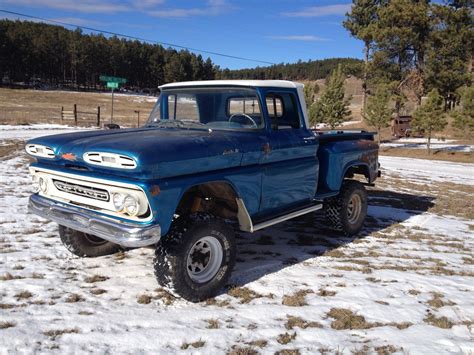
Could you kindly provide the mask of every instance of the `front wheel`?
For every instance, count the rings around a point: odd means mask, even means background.
[[[157,245],[154,263],[155,275],[159,284],[166,287],[175,294],[189,301],[198,302],[214,296],[222,289],[228,279],[235,264],[236,247],[232,229],[221,220],[208,213],[196,213],[189,216],[180,217],[174,223],[166,237]]]
[[[364,187],[360,182],[352,180],[346,180],[343,184],[340,192],[338,196],[326,200],[324,204],[325,213],[327,218],[330,223],[332,228],[345,234],[350,236],[356,234],[362,229],[367,213],[367,193]]]
[[[59,236],[64,246],[72,253],[77,256],[84,257],[96,257],[114,254],[122,250],[124,250],[119,245],[97,237],[92,235],[59,225]]]

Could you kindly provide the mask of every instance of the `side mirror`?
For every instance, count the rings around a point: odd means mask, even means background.
[[[109,124],[104,124],[103,128],[106,129],[120,129],[120,126],[118,124],[112,123],[107,123]]]

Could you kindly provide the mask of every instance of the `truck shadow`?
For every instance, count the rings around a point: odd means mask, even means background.
[[[236,234],[237,240],[237,262],[228,286],[241,287],[266,275],[275,273],[285,268],[325,254],[342,246],[367,237],[373,234],[405,221],[414,216],[422,214],[434,206],[433,197],[415,195],[391,191],[371,190],[369,194],[369,209],[364,229],[357,236],[347,237],[339,234],[328,228],[324,212],[319,211],[273,226],[252,234],[239,232]]]

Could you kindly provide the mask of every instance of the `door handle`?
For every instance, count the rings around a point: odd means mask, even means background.
[[[271,151],[271,147],[269,143],[267,142],[268,143],[264,143],[262,147],[262,149],[264,153],[265,154],[269,154]]]
[[[316,139],[316,137],[312,136],[314,137],[305,137],[303,138],[305,142],[312,141]]]

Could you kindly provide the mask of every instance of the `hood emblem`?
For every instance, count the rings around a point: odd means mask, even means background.
[[[61,158],[66,160],[75,161],[76,159],[77,158],[75,154],[71,153],[65,153],[61,155]]]

